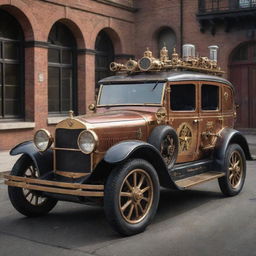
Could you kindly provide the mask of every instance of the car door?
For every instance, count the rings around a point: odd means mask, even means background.
[[[178,155],[177,162],[178,163],[196,160],[198,157],[198,124],[199,120],[198,105],[198,84],[194,82],[180,82],[170,84],[169,92],[169,122],[172,127],[176,130],[179,140],[179,151]]]
[[[214,147],[216,143],[218,135],[218,132],[222,129],[223,125],[222,107],[221,96],[221,84],[210,82],[201,82],[199,88],[199,121],[200,119],[199,126],[200,141],[199,148],[199,154],[202,158],[208,155]]]

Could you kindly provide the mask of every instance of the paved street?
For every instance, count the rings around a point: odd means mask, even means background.
[[[106,221],[102,208],[60,202],[48,216],[33,219],[24,217],[15,211],[8,200],[7,191],[1,179],[0,184],[0,256],[18,255],[20,256],[39,255],[70,255],[74,256],[87,255],[120,255],[125,256],[170,255],[174,256],[179,255],[205,255],[209,256],[214,255],[251,256],[256,254],[256,161],[246,163],[248,168],[245,186],[241,194],[232,198],[224,198],[220,192],[216,181],[204,184],[186,192],[176,192],[165,190],[161,191],[161,199],[157,215],[153,222],[144,233],[131,237],[121,237],[112,230]]]

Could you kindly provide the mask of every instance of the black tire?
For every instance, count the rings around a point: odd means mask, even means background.
[[[159,126],[154,129],[149,137],[148,142],[157,148],[161,154],[169,170],[170,169],[174,166],[178,155],[178,137],[176,132],[172,127],[163,125]]]
[[[226,172],[226,175],[218,179],[219,185],[221,190],[224,195],[229,196],[234,196],[238,194],[239,194],[243,187],[245,181],[246,173],[246,160],[244,152],[242,148],[237,144],[231,144],[227,149],[225,155],[225,162],[224,164]]]
[[[159,182],[157,174],[153,166],[145,160],[139,159],[130,159],[130,160],[114,169],[110,174],[105,185],[104,205],[104,209],[106,217],[109,222],[114,229],[121,234],[127,236],[136,234],[144,231],[147,226],[149,225],[156,213],[159,200]],[[132,181],[134,183],[134,177],[136,176],[135,180],[136,186],[132,186]],[[141,181],[144,175],[143,182],[142,184]],[[130,190],[126,180],[130,185]],[[127,201],[133,201],[129,204]],[[124,195],[126,192],[129,196]],[[146,191],[142,193],[147,187]],[[124,208],[128,203],[129,205]]]
[[[57,204],[57,200],[51,198],[47,198],[40,196],[40,192],[29,190],[24,190],[26,189],[10,186],[8,186],[8,192],[10,200],[15,209],[24,215],[30,217],[34,217],[44,215],[48,213]],[[31,177],[35,178],[39,176],[38,172],[35,167],[30,157],[26,155],[22,155],[17,161],[13,167],[12,172],[11,170],[11,175],[24,177],[28,175],[27,173],[31,173]]]

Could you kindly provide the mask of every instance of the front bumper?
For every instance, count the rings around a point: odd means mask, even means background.
[[[9,186],[17,187],[26,189],[60,194],[66,195],[70,195],[88,197],[103,197],[104,195],[104,185],[85,184],[75,183],[62,182],[49,180],[45,180],[38,178],[37,179],[17,176],[6,175],[4,176],[5,180],[5,184]]]

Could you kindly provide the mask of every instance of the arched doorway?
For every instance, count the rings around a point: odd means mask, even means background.
[[[256,99],[255,101],[256,93],[256,42],[250,42],[241,45],[234,50],[231,55],[230,60],[230,80],[234,85],[236,89],[236,104],[238,104],[237,113],[237,117],[236,126],[239,128],[256,128]]]
[[[53,26],[49,34],[48,40],[49,44],[48,55],[48,108],[49,114],[54,115],[58,115],[65,114],[71,109],[77,112],[77,99],[76,68],[77,64],[76,49],[76,42],[74,37],[72,33],[67,26],[60,22],[56,22]]]
[[[24,50],[23,43],[24,37],[23,32],[19,24],[15,18],[6,12],[0,9],[0,119],[15,119],[24,117]]]
[[[175,33],[171,28],[167,27],[166,27],[160,30],[157,35],[158,53],[160,53],[160,51],[165,45],[168,50],[170,55],[172,54],[173,50],[176,46],[176,37]]]
[[[113,61],[114,61],[114,49],[112,41],[108,34],[103,29],[98,35],[96,39],[95,48],[96,52],[95,67],[95,83],[96,81],[95,87],[95,91],[97,95],[99,88],[98,81],[105,77],[112,75],[112,73],[109,68],[109,64]]]

